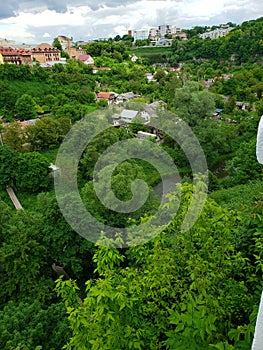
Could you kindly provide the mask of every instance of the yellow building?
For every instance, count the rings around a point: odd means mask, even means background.
[[[0,52],[0,64],[4,64],[4,60],[2,54]]]

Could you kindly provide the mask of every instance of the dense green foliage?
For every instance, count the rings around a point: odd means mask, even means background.
[[[247,252],[241,250],[241,245],[248,244],[250,252],[253,256],[253,243],[243,235],[245,229],[237,214],[220,207],[212,201],[208,201],[197,223],[190,231],[183,233],[179,230],[181,218],[186,212],[192,186],[184,185],[179,215],[169,225],[162,235],[147,244],[132,248],[124,255],[113,246],[122,239],[117,236],[116,241],[102,238],[103,243],[94,256],[99,277],[86,283],[86,298],[80,300],[78,289],[74,281],[56,283],[58,292],[64,299],[73,336],[68,344],[66,349],[183,349],[208,349],[214,347],[228,349],[246,349],[250,347],[254,327],[249,322],[255,322],[254,302],[260,295],[261,274],[248,257]],[[170,196],[170,201],[176,200],[175,196]],[[254,239],[261,239],[252,233]]]
[[[1,117],[0,172],[0,346],[2,350],[61,350],[64,345],[66,349],[86,350],[157,349],[203,349],[248,350],[251,346],[262,283],[263,263],[262,211],[263,207],[262,166],[256,161],[255,148],[258,122],[263,113],[262,18],[237,25],[225,38],[203,40],[199,37],[208,27],[195,27],[187,31],[188,40],[174,39],[171,47],[140,47],[148,42],[139,42],[134,46],[132,37],[128,35],[86,45],[85,50],[94,58],[96,67],[110,67],[96,72],[80,61],[67,59],[67,65],[56,64],[51,68],[42,68],[37,64],[33,66],[0,65],[0,113]],[[140,111],[145,108],[155,108],[156,101],[163,100],[155,112],[161,116],[166,130],[181,129],[177,121],[181,119],[190,126],[205,154],[209,171],[208,198],[196,224],[185,233],[180,230],[193,194],[192,173],[189,161],[180,146],[187,145],[195,155],[196,144],[191,144],[185,134],[180,136],[181,145],[160,129],[161,142],[155,141],[157,158],[162,150],[171,156],[182,178],[180,204],[178,193],[172,193],[162,205],[168,213],[172,204],[179,203],[178,213],[158,236],[147,243],[125,249],[120,247],[125,239],[119,235],[107,237],[103,235],[97,246],[78,235],[66,221],[61,212],[54,191],[50,163],[55,163],[59,146],[71,128],[80,120],[89,120],[89,128],[74,134],[74,145],[78,147],[80,137],[97,134],[83,151],[78,168],[78,185],[83,202],[98,221],[117,227],[135,226],[154,216],[161,202],[155,190],[160,181],[160,174],[149,162],[133,158],[119,163],[119,158],[127,151],[106,155],[100,173],[94,173],[98,159],[109,147],[120,141],[134,140],[138,130],[153,132],[138,116],[130,127],[109,128],[100,133],[95,132],[107,124],[102,115],[110,122],[117,108],[95,99],[98,91],[131,92],[141,96],[123,105],[128,109]],[[111,192],[124,203],[132,198],[132,183],[139,178],[149,185],[149,195],[144,205],[138,210],[128,214],[118,213],[106,206],[111,203]],[[24,209],[16,212],[6,192],[7,185],[14,189]],[[70,280],[61,278],[54,268],[54,263],[63,268]],[[74,198],[70,196],[70,181],[68,182],[68,209],[74,210]],[[26,125],[14,120],[15,114],[20,120],[37,119]],[[148,142],[130,147],[147,150]],[[95,186],[104,201],[104,206],[94,190]],[[135,63],[130,60],[132,53],[139,57]],[[54,39],[54,45],[60,49],[58,42]]]

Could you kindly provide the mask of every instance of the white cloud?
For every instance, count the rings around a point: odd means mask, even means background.
[[[99,1],[95,4],[90,0],[84,1],[87,5],[83,6],[83,1],[77,0],[61,0],[57,1],[41,0],[39,5],[33,0],[20,2],[16,14],[10,17],[3,18],[5,12],[0,10],[0,32],[0,36],[17,42],[40,43],[42,38],[53,38],[60,34],[71,36],[76,40],[84,40],[92,38],[105,37],[126,34],[128,29],[140,29],[155,26],[166,23],[183,28],[188,28],[198,25],[211,25],[229,22],[240,23],[245,20],[253,19],[263,16],[263,0],[217,0],[216,3],[210,0],[169,0],[165,1],[129,0],[105,0],[104,5]],[[10,0],[10,8],[14,12],[16,1]]]

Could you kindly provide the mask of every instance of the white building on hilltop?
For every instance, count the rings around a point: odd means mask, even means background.
[[[212,39],[216,39],[217,38],[226,36],[232,29],[235,29],[232,27],[228,27],[224,28],[219,28],[212,31],[209,31],[202,34],[200,34],[200,38],[204,39],[208,38]]]
[[[138,30],[134,30],[133,32],[134,42],[136,42],[136,40],[143,40],[148,39],[149,33],[148,29],[142,29]]]

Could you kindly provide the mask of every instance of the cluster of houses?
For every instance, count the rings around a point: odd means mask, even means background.
[[[210,39],[215,39],[226,36],[234,27],[224,26],[221,27],[211,31],[208,31],[199,35],[201,37],[199,38],[205,39],[209,38]]]
[[[142,120],[144,120],[143,124],[146,125],[150,123],[150,114],[145,110],[139,111],[127,109],[123,109],[120,114],[113,114],[112,118],[113,124],[113,126],[119,126],[125,124],[127,125],[131,123],[134,118],[142,118]]]
[[[17,65],[21,65],[26,64],[33,65],[34,60],[35,61],[39,62],[42,67],[48,67],[53,65],[57,63],[66,64],[66,59],[61,57],[61,53],[59,49],[50,45],[47,43],[43,43],[39,45],[30,49],[7,47],[0,46],[0,64],[9,63]],[[94,64],[93,58],[89,55],[87,55],[85,50],[78,50],[80,51],[78,55],[73,58],[83,61],[86,64]]]
[[[226,81],[235,76],[231,73],[228,74],[224,74],[218,77],[210,78],[209,78],[205,80],[199,80],[199,83],[203,85],[205,88],[209,89],[217,80]],[[248,102],[240,101],[236,101],[236,109],[239,110],[248,111],[250,108],[253,112],[256,109],[255,104],[251,104]],[[220,119],[220,114],[217,113],[215,116],[215,119]],[[224,97],[225,101],[227,100],[227,97]]]
[[[113,104],[118,104],[127,102],[133,99],[141,96],[142,95],[135,94],[132,92],[130,92],[118,94],[114,92],[99,92],[97,95],[97,101],[103,100],[107,102],[108,105]]]
[[[227,74],[224,74],[219,77],[209,78],[205,80],[199,80],[199,83],[203,85],[206,88],[210,88],[217,80],[226,81],[233,77],[234,75],[231,73]]]
[[[47,43],[41,43],[40,45],[34,46],[17,45],[13,42],[5,40],[0,42],[0,64],[6,63],[10,63],[18,65],[28,64],[32,66],[34,61],[39,62],[42,67],[49,67],[57,63],[66,64],[66,59],[61,57],[61,53],[58,48],[54,47]],[[70,59],[76,59],[80,60],[86,64],[94,65],[94,60],[91,56],[87,54],[85,49],[79,48],[74,47],[72,40],[64,36],[58,36],[58,40],[62,47],[63,51],[67,53]]]

